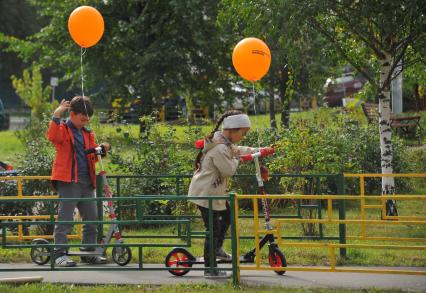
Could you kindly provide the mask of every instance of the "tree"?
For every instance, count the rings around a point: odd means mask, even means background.
[[[336,51],[362,74],[377,90],[378,94],[380,118],[379,123],[381,155],[381,168],[383,174],[393,174],[392,162],[393,158],[392,139],[392,132],[390,126],[390,81],[398,64],[401,60],[403,69],[418,61],[416,52],[424,56],[420,51],[425,49],[418,44],[424,44],[426,35],[425,8],[423,1],[413,0],[387,1],[383,0],[362,1],[343,0],[283,0],[295,21],[291,24],[298,26],[307,24],[318,32],[334,45]],[[382,194],[395,194],[395,186],[393,177],[382,177]],[[386,207],[386,215],[397,215],[395,201],[388,200]]]
[[[426,61],[424,57],[423,60],[404,70],[404,79],[403,88],[404,86],[403,92],[407,93],[412,95],[412,98],[408,99],[408,102],[410,102],[410,109],[417,111],[421,110],[426,109],[426,96],[425,92],[426,82],[426,71],[425,69],[426,65]]]
[[[12,83],[17,93],[23,102],[30,108],[31,108],[32,118],[39,122],[43,121],[43,115],[47,113],[51,108],[51,104],[50,106],[49,101],[51,86],[43,88],[42,74],[39,67],[34,64],[30,73],[29,69],[24,70],[22,79],[17,78],[16,76],[12,76]]]
[[[143,111],[148,114],[161,102],[161,98],[169,91],[173,94],[181,94],[199,98],[209,103],[226,95],[229,90],[227,76],[222,69],[227,62],[222,61],[229,58],[215,24],[217,13],[217,1],[194,0],[188,1],[158,0],[118,1],[114,0],[106,1],[89,0],[85,1],[75,0],[31,0],[38,13],[49,20],[48,24],[35,34],[25,39],[0,35],[0,42],[7,43],[10,49],[26,61],[38,60],[42,67],[54,70],[64,80],[72,81],[71,88],[80,88],[80,49],[72,40],[67,31],[67,21],[70,13],[77,7],[83,4],[92,6],[98,9],[104,17],[105,25],[105,33],[99,44],[86,50],[83,61],[87,92],[96,98],[114,98],[118,96],[126,100],[132,100],[141,97]],[[225,94],[220,94],[219,87]]]
[[[41,21],[36,19],[36,15],[31,6],[23,0],[2,0],[0,3],[0,33],[17,37],[23,38],[36,32],[41,28]],[[0,44],[0,95],[6,105],[16,104],[17,98],[13,91],[13,89],[10,78],[11,75],[21,74],[26,65],[22,61],[17,58],[16,54],[5,52],[1,43]]]
[[[318,94],[318,89],[322,86],[328,65],[334,63],[330,59],[330,54],[326,54],[327,45],[323,37],[316,32],[306,26],[301,28],[289,25],[293,20],[287,10],[286,3],[282,1],[264,1],[222,0],[220,22],[225,29],[233,32],[235,38],[241,38],[249,36],[256,36],[264,40],[271,49],[272,61],[270,70],[261,83],[268,89],[271,97],[278,95],[282,104],[281,123],[284,127],[288,127],[290,102],[296,93],[300,96],[312,96]],[[271,114],[271,125],[273,125],[275,115]]]

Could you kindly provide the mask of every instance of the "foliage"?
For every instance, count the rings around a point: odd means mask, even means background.
[[[425,68],[426,56],[421,56],[419,53],[418,58],[421,59],[421,62],[416,63],[412,66],[411,66],[404,70],[403,82],[404,91],[409,91],[417,84],[422,85],[424,88],[426,84],[426,72]]]
[[[358,111],[343,112],[339,109],[331,109],[323,108],[308,115],[296,115],[289,129],[274,129],[259,127],[259,137],[255,126],[240,144],[254,147],[275,144],[277,154],[264,160],[264,164],[269,168],[271,173],[339,173],[344,172],[365,173],[380,173],[380,156],[378,134],[374,125],[366,125],[364,116]],[[113,144],[111,163],[107,165],[111,174],[146,175],[170,174],[175,175],[192,174],[194,161],[197,151],[193,145],[194,141],[203,137],[211,128],[205,127],[173,127],[169,125],[154,123],[153,117],[147,116],[143,118],[147,131],[140,136],[129,127],[121,125],[107,127],[96,124],[96,119],[91,122],[96,129],[97,140],[106,140]],[[49,146],[44,136],[48,124],[46,120],[42,125],[33,124],[32,128],[19,133],[24,145],[28,145],[26,150],[25,161],[20,169],[29,175],[49,175],[53,156],[53,148]],[[157,195],[170,195],[177,194],[175,178],[131,178],[120,181],[120,196],[131,196],[144,194]],[[423,172],[422,151],[408,153],[402,142],[396,138],[394,148],[394,167],[396,172]],[[280,194],[288,192],[311,194],[317,192],[316,183],[311,181],[282,179],[272,179],[266,186],[268,194]],[[186,205],[175,205],[166,201],[152,202],[142,207],[144,215],[157,214],[186,214],[190,208]],[[231,179],[230,190],[248,194],[257,193],[257,184],[253,177]],[[324,180],[320,182],[319,193],[331,194],[336,192],[336,182]],[[358,182],[348,180],[346,193],[356,195],[359,191]],[[252,163],[240,165],[238,174],[254,174],[254,167]],[[378,194],[378,181],[366,181],[366,192]],[[185,195],[190,179],[181,179],[179,195]],[[135,218],[135,210],[132,208],[124,208],[123,217]],[[409,191],[410,187],[405,181],[397,186],[397,193]],[[48,192],[47,186],[41,186],[28,194]],[[253,125],[264,124],[259,122],[257,118],[252,118]],[[113,191],[115,186],[115,180],[109,180]]]
[[[143,175],[159,175],[163,174],[172,175],[190,174],[192,170],[192,163],[194,154],[192,142],[199,136],[200,128],[188,128],[185,134],[185,143],[176,144],[176,130],[170,126],[160,129],[155,123],[155,117],[145,116],[141,118],[146,128],[145,133],[138,137],[127,136],[124,140],[124,144],[116,147],[111,157],[111,162],[116,166],[113,170],[120,174]],[[177,193],[175,179],[156,178],[148,177],[144,178],[133,179],[122,183],[122,195],[134,196],[143,194],[148,195],[169,195]],[[166,214],[170,215],[174,209],[175,202],[161,201],[149,201],[144,205],[143,212],[144,215]],[[131,218],[135,216],[135,210],[128,210],[124,216]],[[133,150],[132,154],[126,154],[125,149],[130,146]],[[188,190],[183,186],[181,190]],[[187,207],[181,207],[183,210]]]
[[[408,172],[417,173],[425,173],[426,169],[426,149],[424,148],[412,148],[408,153],[407,151],[406,159],[408,166]],[[419,179],[413,179],[412,182],[417,188],[426,188],[426,180],[424,180],[424,178]]]
[[[276,155],[267,164],[272,173],[297,174],[327,174],[354,173],[380,173],[381,159],[377,126],[368,125],[364,126],[345,113],[340,113],[336,110],[324,111],[319,112],[318,118],[311,120],[300,119],[294,120],[289,129],[282,129],[274,131],[269,130],[261,134],[263,141],[259,144],[262,146],[274,144],[276,148]],[[332,194],[337,192],[336,182],[325,178],[321,178],[319,185],[309,178],[303,177],[282,177],[278,183],[279,187],[268,192],[273,192],[277,190],[281,193],[310,194]],[[399,139],[395,139],[394,146],[394,157],[393,166],[396,173],[406,170],[406,165],[403,160],[405,148]],[[380,184],[375,180],[367,181],[365,187],[367,193],[380,194]],[[359,182],[348,182],[346,192],[350,194],[359,194]],[[314,225],[302,225],[308,236],[316,234]],[[309,218],[316,217],[316,211],[309,209],[304,211]],[[405,182],[401,182],[396,188],[405,190],[409,187]],[[249,145],[257,145],[252,136],[248,136]],[[317,203],[307,201],[303,204],[313,205]],[[328,120],[323,114],[328,111]]]
[[[317,123],[307,120],[295,121],[290,129],[282,131],[280,139],[275,142],[278,155],[270,166],[272,171],[282,173],[329,173],[333,174],[344,173],[380,173],[380,154],[379,139],[376,125],[363,125],[346,114],[330,111],[330,120]],[[405,151],[402,141],[396,138],[394,144],[394,159],[393,164],[395,172],[400,172],[408,168],[402,159]],[[304,192],[298,184],[287,182],[282,183],[291,187],[290,192]],[[373,192],[374,181],[365,188]],[[352,193],[357,191],[356,185],[347,191]]]
[[[226,50],[220,40],[221,37],[215,25],[217,10],[217,1],[204,1],[200,0],[190,1],[136,1],[60,0],[32,0],[35,11],[47,21],[46,25],[38,32],[24,39],[20,39],[9,35],[0,35],[0,42],[6,45],[9,51],[17,53],[24,61],[38,60],[43,68],[53,69],[55,74],[61,77],[62,81],[72,81],[71,88],[76,87],[80,81],[80,51],[68,34],[66,21],[71,12],[80,5],[90,5],[98,9],[104,17],[105,25],[105,34],[97,45],[88,49],[84,57],[86,88],[90,89],[89,95],[110,99],[117,97],[130,100],[140,97],[143,101],[143,109],[145,113],[150,114],[153,107],[166,92],[171,90],[173,94],[190,94],[210,104],[212,96],[219,98],[222,94],[216,89],[222,88],[225,92],[229,91],[226,80],[226,76],[221,74],[224,64],[229,64],[229,56],[225,56]]]
[[[33,65],[31,72],[31,74],[28,68],[24,70],[22,79],[17,78],[16,76],[12,76],[12,82],[15,89],[17,93],[21,99],[27,106],[31,108],[32,112],[32,118],[39,120],[43,120],[43,114],[47,114],[47,113],[54,105],[51,106],[48,101],[50,96],[51,86],[43,88],[43,83],[41,71],[39,66]]]
[[[46,117],[43,121],[33,120],[33,124],[28,125],[26,129],[20,131],[16,134],[25,147],[25,151],[20,163],[16,168],[21,176],[49,176],[51,173],[51,169],[54,156],[52,149],[44,134],[47,129],[48,120]],[[1,214],[8,215],[45,215],[50,213],[47,205],[39,202],[31,205],[27,203],[9,204],[2,205],[1,210]],[[23,194],[27,196],[36,195],[52,195],[52,189],[50,180],[25,180],[23,183]],[[9,183],[0,186],[0,193],[3,195],[16,196],[18,192],[17,187],[17,182],[8,182]],[[48,226],[38,225],[37,230],[39,235],[51,235],[53,231],[53,226]]]
[[[406,66],[417,59],[416,52],[423,54],[425,49],[417,46],[425,41],[426,35],[424,31],[424,19],[421,1],[414,0],[394,1],[370,1],[366,2],[360,1],[347,1],[341,2],[331,1],[297,1],[289,0],[287,8],[293,15],[295,21],[291,25],[305,24],[307,23],[321,34],[334,45],[335,52],[345,59],[361,73],[377,88],[381,88],[378,83],[376,61],[383,59],[388,54],[393,58],[390,76],[398,63],[401,59]],[[387,76],[383,88],[388,87],[391,77]],[[407,50],[410,46],[413,50]]]
[[[375,88],[368,82],[366,82],[361,90],[353,95],[354,99],[364,102],[370,102],[375,103],[375,97],[377,96],[377,92]]]
[[[381,119],[379,125],[382,173],[393,173],[392,165],[393,155],[392,133],[390,127],[390,90],[391,80],[399,64],[404,68],[417,61],[418,54],[424,54],[424,48],[416,46],[426,43],[426,39],[423,4],[420,0],[383,1],[379,0],[370,1],[296,0],[282,0],[288,3],[288,10],[293,14],[295,21],[291,24],[299,27],[297,23],[308,24],[326,38],[334,47],[335,51],[348,62],[370,82],[378,92]],[[393,177],[382,177],[382,193],[393,193],[395,186]],[[394,206],[394,201],[389,201],[390,205],[386,209],[386,213],[392,215],[398,215]]]
[[[28,4],[26,0],[2,0],[0,3],[0,19],[2,20],[0,23],[0,40],[2,34],[6,35],[10,35],[15,37],[24,38],[39,31],[42,26],[42,20],[37,19],[34,9]],[[9,78],[13,75],[21,74],[25,67],[25,63],[17,58],[16,54],[4,51],[4,46],[0,42],[0,64],[1,68],[0,73],[0,80],[2,80],[2,85],[0,92],[4,103],[10,107],[18,102],[15,99],[12,85]]]
[[[259,136],[254,128],[240,144],[255,147],[259,146],[276,145],[276,155],[263,161],[272,173],[292,173],[301,174],[324,173],[338,174],[343,172],[358,173],[380,173],[380,157],[379,138],[375,125],[367,125],[363,116],[359,109],[344,113],[339,109],[324,109],[315,112],[311,118],[295,118],[289,129],[259,129]],[[112,173],[139,175],[170,174],[191,174],[196,151],[191,143],[203,136],[200,128],[188,128],[176,144],[176,132],[171,127],[155,125],[148,117],[149,133],[141,137],[130,136],[123,138],[120,146],[114,148]],[[146,178],[147,179],[133,179],[121,182],[122,194],[130,195],[141,194],[176,194],[175,180]],[[311,181],[284,178],[272,180],[266,184],[266,192],[279,194],[288,192],[299,193],[317,193],[317,186]],[[394,148],[394,168],[396,172],[405,172],[409,170],[405,155],[406,149],[401,140],[396,138]],[[257,189],[256,181],[252,177],[232,178],[230,189],[242,193],[256,193]],[[319,193],[336,193],[336,182],[323,179],[320,183]],[[366,181],[366,192],[378,194],[380,189],[378,181]],[[241,165],[238,170],[238,174],[254,174],[254,165],[250,163]],[[359,190],[358,182],[348,182],[346,193],[357,194]],[[161,213],[172,212],[167,208],[147,206],[145,211],[150,213],[156,210]],[[396,187],[400,190],[408,191],[409,186],[404,182]],[[186,180],[179,191],[185,193],[190,180]],[[172,208],[176,214],[182,210]],[[128,149],[132,147],[133,151],[129,153]]]
[[[288,12],[285,1],[269,1],[266,6],[265,1],[254,1],[250,2],[239,0],[222,0],[219,18],[219,23],[224,30],[232,32],[233,39],[232,46],[245,36],[254,36],[263,39],[270,47],[272,58],[271,68],[261,83],[268,91],[270,96],[279,95],[284,110],[289,111],[290,102],[295,96],[303,98],[310,98],[317,95],[321,91],[325,76],[329,75],[335,62],[328,52],[328,44],[323,37],[306,25],[296,27],[289,25],[294,21]],[[286,121],[281,121],[282,125],[286,125]]]

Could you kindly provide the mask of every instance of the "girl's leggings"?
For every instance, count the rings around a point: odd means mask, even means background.
[[[230,225],[230,208],[227,203],[227,209],[222,211],[212,211],[213,215],[213,244],[214,248],[212,253],[214,262],[213,264],[210,264],[210,242],[209,244],[210,237],[209,233],[206,235],[204,245],[204,258],[206,267],[217,267],[216,256],[216,251],[222,246],[228,229]],[[204,207],[198,206],[202,216],[206,232],[209,232],[209,209]]]

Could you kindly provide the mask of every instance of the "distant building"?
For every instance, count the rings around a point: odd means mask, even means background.
[[[334,107],[343,106],[343,99],[352,97],[356,93],[360,91],[364,87],[365,80],[361,78],[355,77],[351,75],[345,75],[336,79],[328,78],[324,86],[325,96],[324,94],[323,101],[330,107]]]

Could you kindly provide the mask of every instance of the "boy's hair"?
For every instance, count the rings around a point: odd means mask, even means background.
[[[71,100],[70,105],[70,111],[74,112],[74,114],[84,114],[90,117],[92,116],[94,111],[92,103],[89,97],[85,96],[84,97],[80,96],[76,96]]]
[[[242,112],[237,110],[231,110],[226,112],[218,119],[214,128],[210,133],[210,134],[206,136],[206,139],[210,140],[213,138],[214,134],[219,128],[225,118],[230,116],[242,114]],[[201,167],[201,158],[203,153],[203,149],[200,149],[199,153],[198,154],[194,163],[194,167],[196,171],[197,170]]]

